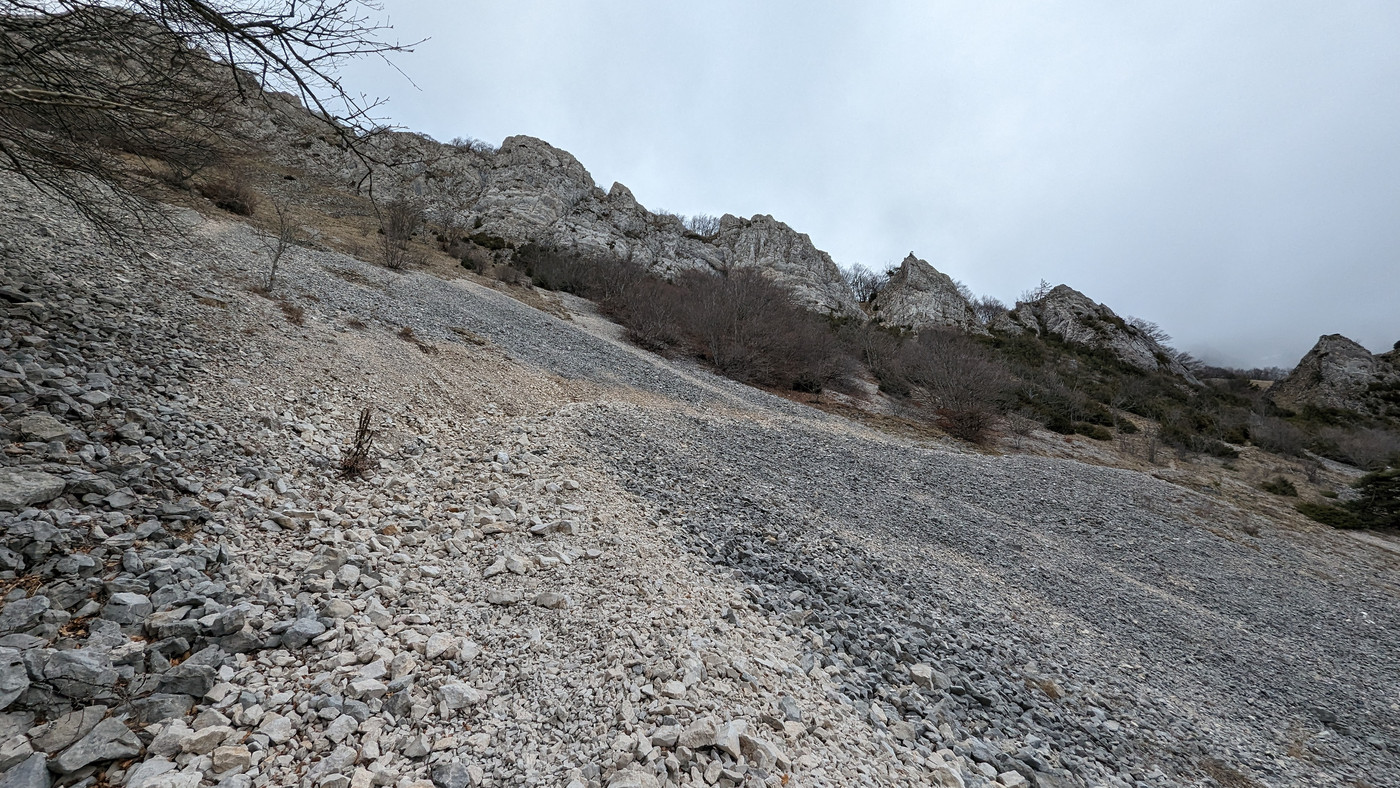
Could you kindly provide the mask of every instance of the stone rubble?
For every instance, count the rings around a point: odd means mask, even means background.
[[[305,325],[288,324],[273,301],[248,291],[264,265],[257,236],[238,224],[174,215],[181,236],[125,251],[97,244],[62,206],[8,180],[0,234],[0,654],[0,786],[106,785],[134,788],[604,786],[1163,786],[1197,781],[1178,743],[1208,731],[1258,773],[1276,767],[1279,784],[1384,784],[1400,751],[1383,715],[1368,739],[1334,717],[1305,741],[1328,765],[1267,762],[1269,749],[1232,727],[1171,721],[1164,701],[1129,682],[1076,678],[1074,661],[1010,622],[1017,606],[1004,604],[996,627],[952,609],[997,600],[1028,563],[983,554],[999,578],[968,572],[958,601],[941,588],[910,586],[915,569],[877,557],[884,512],[931,505],[905,494],[876,505],[825,503],[851,531],[833,535],[807,502],[782,502],[770,479],[833,453],[803,430],[849,436],[845,424],[778,399],[607,343],[489,292],[416,274],[394,275],[337,255],[296,249],[283,261],[281,295],[306,307]],[[1010,474],[1045,491],[1068,488],[1064,473],[1104,493],[1095,510],[1123,506],[1122,489],[1102,471],[958,457],[989,488]],[[361,408],[374,406],[376,463],[363,478],[341,479],[338,466]],[[867,440],[863,467],[897,455],[928,451]],[[1070,499],[1035,511],[1047,523],[1090,510]],[[453,326],[491,338],[486,345],[454,343]],[[791,494],[835,477],[782,479]],[[397,338],[407,325],[433,352]],[[964,494],[950,477],[939,495]]]
[[[283,375],[253,363],[231,374],[226,366],[240,334],[262,320],[224,314],[240,300],[214,266],[196,269],[188,248],[131,255],[100,248],[74,227],[9,217],[3,285],[12,296],[0,312],[0,411],[6,445],[0,495],[15,506],[0,518],[0,718],[3,784],[350,788],[500,785],[847,785],[860,780],[903,785],[979,783],[970,763],[952,752],[875,733],[825,680],[796,670],[801,647],[792,628],[748,609],[739,588],[677,549],[671,529],[588,468],[571,463],[569,443],[550,414],[509,416],[493,404],[476,415],[403,409],[381,414],[380,429],[397,435],[366,479],[341,479],[337,461],[353,427],[354,394],[292,387],[268,397]],[[178,292],[223,293],[217,307]]]

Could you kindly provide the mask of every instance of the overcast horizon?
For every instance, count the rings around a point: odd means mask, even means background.
[[[381,62],[360,60],[343,70],[348,89],[391,100],[381,113],[394,123],[444,141],[467,135],[495,143],[516,133],[536,136],[575,155],[603,189],[621,181],[647,208],[686,214],[771,214],[804,234],[840,264],[883,268],[912,252],[977,291],[1010,302],[1043,279],[1068,284],[1119,313],[1155,321],[1174,337],[1173,344],[1209,362],[1238,366],[1292,366],[1322,334],[1341,333],[1378,352],[1400,338],[1400,81],[1400,4],[1388,3],[872,3],[857,8],[811,2],[689,4],[526,2],[505,4],[389,3],[385,9],[401,41],[432,37],[394,62],[415,84]]]

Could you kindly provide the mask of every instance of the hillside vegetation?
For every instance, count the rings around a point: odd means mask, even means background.
[[[0,142],[31,157],[0,168],[0,788],[382,788],[554,785],[570,788],[937,786],[944,788],[1370,787],[1400,784],[1400,571],[1395,352],[1378,354],[1329,335],[1290,373],[1209,369],[1173,349],[1159,326],[1118,314],[1066,285],[1038,287],[1010,307],[976,297],[913,254],[888,273],[848,276],[806,236],[770,216],[683,217],[644,208],[621,183],[604,191],[569,153],[529,137],[444,143],[335,116],[283,66],[255,72],[258,42],[300,30],[339,50],[375,46],[349,4],[132,3],[147,15],[62,3],[0,16],[0,73],[22,85],[26,67],[68,82],[63,96],[0,90]],[[98,93],[131,82],[128,104],[77,92],[90,70]],[[138,110],[154,96],[194,113],[177,119]]]

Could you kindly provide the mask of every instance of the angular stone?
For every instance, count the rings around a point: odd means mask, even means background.
[[[170,694],[182,694],[202,698],[215,684],[217,680],[216,669],[209,665],[197,663],[192,659],[170,668],[160,675],[158,686],[160,692]]]
[[[695,720],[680,733],[677,739],[677,746],[695,749],[713,746],[717,732],[718,726],[715,720],[709,717],[702,717]]]
[[[123,592],[112,595],[101,613],[100,618],[122,624],[136,624],[143,623],[154,611],[154,607],[148,597],[139,593]]]
[[[234,729],[228,726],[215,725],[197,731],[182,741],[181,748],[184,752],[191,753],[195,755],[207,755],[220,746],[235,733]]]
[[[290,720],[282,715],[271,714],[264,717],[257,731],[262,734],[267,736],[273,743],[280,744],[287,742],[295,736],[295,730]]]
[[[533,600],[535,605],[550,609],[563,609],[570,606],[570,599],[564,594],[556,592],[544,592],[537,595]]]
[[[282,644],[288,648],[299,648],[304,646],[314,638],[326,632],[326,627],[317,620],[309,618],[302,618],[294,622],[292,626],[282,633]]]
[[[61,774],[71,773],[91,763],[134,757],[141,753],[142,745],[136,734],[127,728],[125,724],[115,719],[110,718],[102,721],[89,733],[62,753],[50,763],[50,768]]]
[[[647,771],[634,763],[626,769],[616,772],[611,776],[606,784],[606,788],[660,788],[661,784],[654,772]]]
[[[241,745],[233,746],[219,746],[212,753],[213,770],[217,773],[221,773],[236,769],[247,769],[251,764],[251,754],[248,747]]]
[[[472,782],[466,765],[456,761],[452,761],[437,765],[432,768],[431,774],[432,784],[438,788],[466,788]]]
[[[16,734],[0,741],[0,774],[28,759],[35,751],[27,738],[21,734]]]
[[[52,782],[44,754],[35,753],[24,761],[0,775],[0,788],[50,788]]]
[[[359,725],[355,719],[348,715],[341,715],[331,722],[327,727],[325,731],[327,738],[334,742],[339,743],[343,742],[358,730]]]
[[[0,511],[14,511],[53,500],[63,493],[65,483],[63,478],[39,471],[8,467],[0,468]]]
[[[425,657],[430,660],[445,656],[451,658],[456,655],[458,641],[450,635],[443,633],[435,633],[429,637],[425,645]]]
[[[482,702],[485,698],[485,694],[474,688],[462,683],[450,683],[442,686],[438,691],[440,699],[450,709],[454,710],[476,705]]]
[[[11,424],[11,428],[17,432],[22,440],[44,442],[59,440],[66,440],[72,435],[72,429],[47,413],[36,413],[14,420]]]
[[[0,635],[8,634],[14,632],[22,632],[36,626],[44,613],[50,609],[52,603],[47,596],[37,595],[27,598],[7,602],[0,611]]]
[[[4,710],[29,687],[30,682],[27,670],[17,649],[0,647],[0,710]]]
[[[365,678],[352,681],[347,688],[346,694],[353,698],[359,699],[383,697],[387,692],[387,685],[376,679]]]
[[[52,754],[65,749],[94,729],[105,716],[107,711],[106,706],[94,705],[61,716],[29,732],[30,741],[34,748],[40,751]]]
[[[521,593],[498,589],[492,589],[487,592],[486,597],[487,603],[492,605],[507,606],[516,604],[520,602],[522,598]]]
[[[128,773],[127,778],[126,788],[154,788],[162,783],[156,781],[162,776],[172,773],[177,768],[176,764],[164,758],[156,757],[134,765]]]
[[[145,724],[151,724],[165,720],[183,716],[193,707],[195,700],[192,696],[182,694],[164,693],[155,693],[150,696],[133,701],[133,707],[135,711],[137,720]]]
[[[116,683],[119,675],[113,668],[109,654],[92,649],[75,649],[56,652],[50,656],[44,667],[44,675],[51,685],[62,694],[74,698],[87,698],[104,693]]]

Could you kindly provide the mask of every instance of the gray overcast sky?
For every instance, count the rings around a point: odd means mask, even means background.
[[[461,134],[497,143],[513,133],[537,136],[576,155],[604,189],[620,180],[648,207],[683,213],[772,214],[810,237],[841,264],[891,265],[911,251],[973,288],[1009,301],[1041,279],[1069,284],[1117,311],[1157,321],[1187,350],[1217,364],[1290,366],[1324,333],[1342,333],[1378,352],[1400,339],[1400,2],[1181,2],[629,2],[388,0],[386,11],[399,39],[431,38],[395,62],[418,86],[381,64],[364,60],[344,70],[352,90],[391,99],[384,112],[393,122],[445,141]]]

